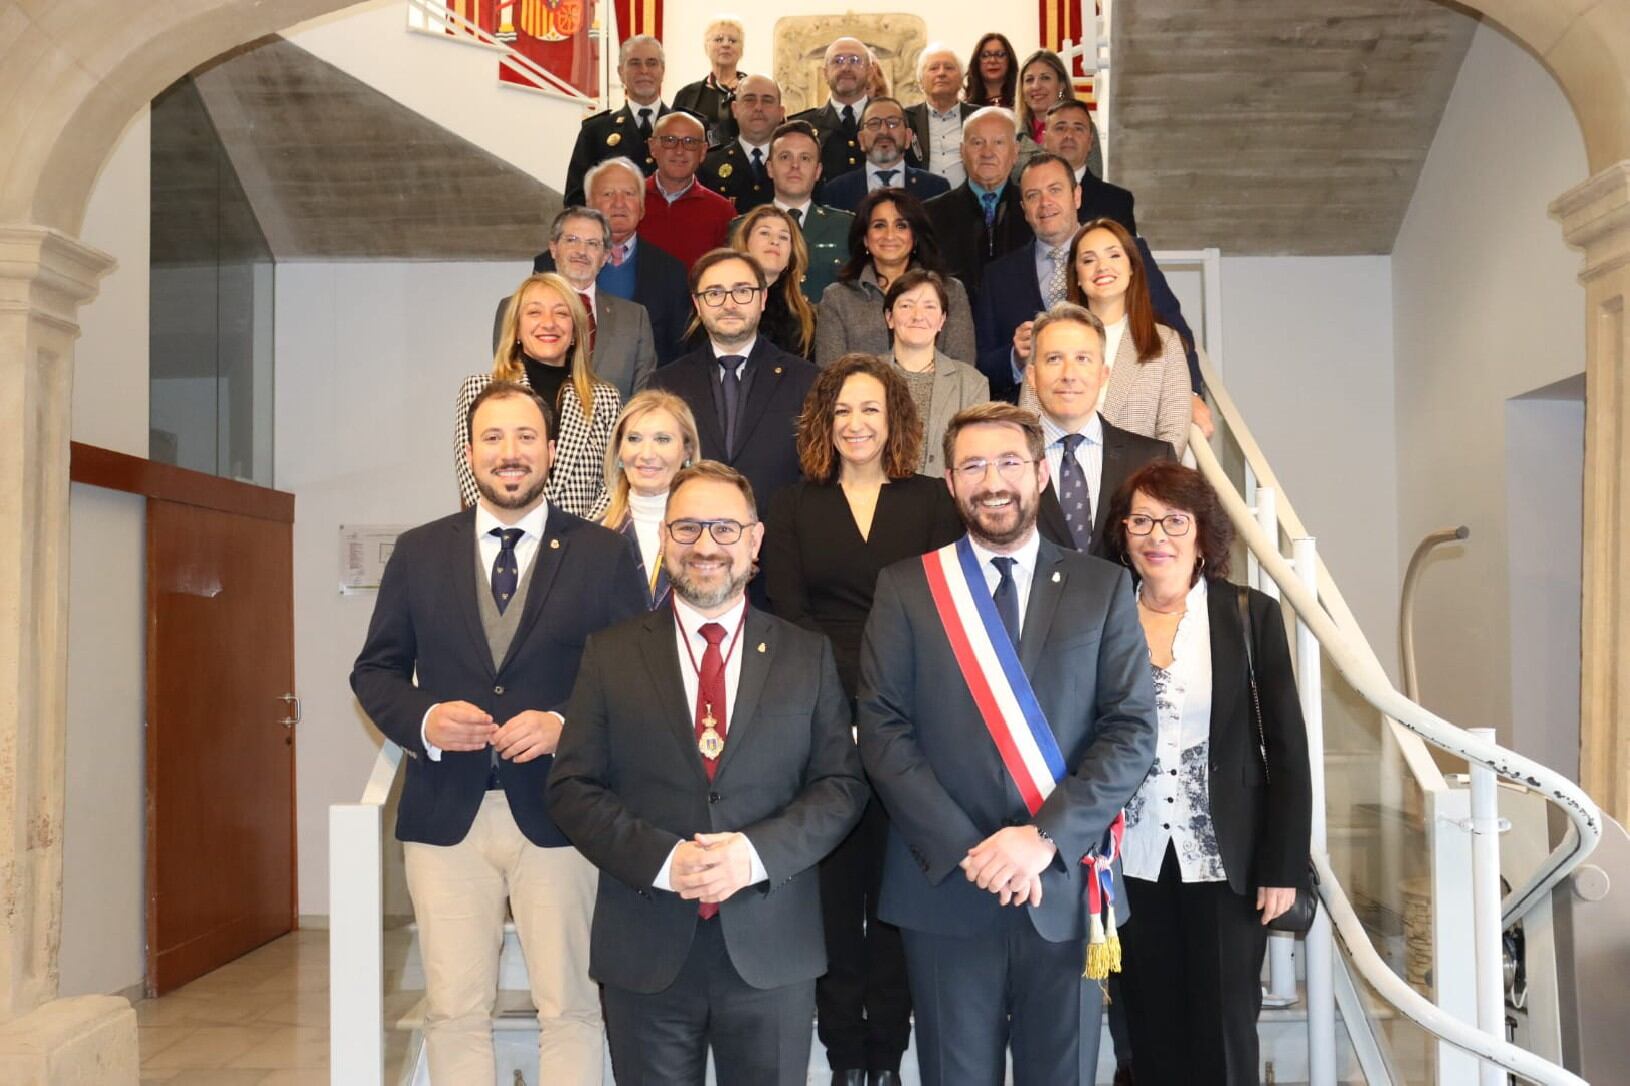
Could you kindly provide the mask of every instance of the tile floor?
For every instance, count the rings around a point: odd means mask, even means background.
[[[142,1085],[188,1086],[322,1086],[328,1085],[328,947],[326,931],[300,931],[279,939],[161,998],[137,1002]],[[406,1054],[407,1034],[394,1034],[387,1039],[387,1081],[396,1081]]]

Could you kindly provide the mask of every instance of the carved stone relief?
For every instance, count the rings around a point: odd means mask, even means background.
[[[774,74],[788,114],[825,103],[827,96],[823,70],[825,48],[836,38],[850,36],[866,43],[877,57],[893,95],[907,105],[923,100],[923,95],[914,73],[918,56],[927,43],[926,25],[921,17],[905,14],[852,14],[784,17],[776,22]]]

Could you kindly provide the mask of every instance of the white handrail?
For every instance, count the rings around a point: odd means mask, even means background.
[[[1583,859],[1601,838],[1601,819],[1597,807],[1583,791],[1559,773],[1487,741],[1477,739],[1403,696],[1394,688],[1363,640],[1349,638],[1278,550],[1278,540],[1268,540],[1197,426],[1191,428],[1190,444],[1200,470],[1212,484],[1234,526],[1297,615],[1360,696],[1407,731],[1458,757],[1535,788],[1560,806],[1571,820],[1571,831],[1524,890],[1536,896],[1549,891]],[[1368,983],[1388,1002],[1436,1036],[1454,1046],[1546,1086],[1562,1086],[1583,1081],[1562,1068],[1483,1032],[1443,1011],[1409,987],[1376,954],[1330,868],[1328,857],[1321,849],[1313,855],[1321,877],[1320,893],[1348,955]],[[1279,491],[1281,522],[1293,516]],[[1221,387],[1207,380],[1211,394],[1225,400]],[[1250,437],[1240,428],[1233,433],[1243,447]],[[1234,413],[1227,420],[1232,427],[1239,417]],[[1327,574],[1320,570],[1320,593]]]

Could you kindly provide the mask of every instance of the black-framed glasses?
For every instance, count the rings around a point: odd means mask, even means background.
[[[1022,477],[1023,469],[1037,461],[1012,455],[999,457],[993,460],[981,459],[970,459],[955,466],[953,470],[965,483],[976,483],[982,480],[990,468],[994,467],[1002,478],[1009,482],[1015,482]]]
[[[739,284],[729,288],[712,287],[696,292],[695,296],[708,306],[714,308],[722,306],[727,297],[739,305],[749,304],[759,292],[766,288],[743,284]]]
[[[705,527],[715,542],[722,546],[732,545],[739,541],[745,528],[757,521],[744,524],[733,519],[714,519],[708,520],[680,519],[666,523],[670,537],[676,542],[683,545],[694,545],[700,538]]]
[[[1009,59],[1009,54],[1004,50],[997,49],[980,51],[979,60],[1004,60]]]
[[[1158,519],[1144,514],[1133,514],[1125,517],[1123,521],[1129,534],[1141,536],[1149,535],[1157,522],[1168,537],[1181,537],[1187,535],[1192,527],[1193,519],[1190,515],[1182,513],[1172,513]]]
[[[897,131],[905,127],[903,118],[896,117],[880,118],[874,117],[866,120],[862,126],[866,130],[874,133],[884,129],[891,131]]]
[[[694,151],[706,147],[706,138],[687,136],[676,136],[669,133],[656,137],[660,145],[665,148],[670,149],[677,147],[682,147],[688,151]]]

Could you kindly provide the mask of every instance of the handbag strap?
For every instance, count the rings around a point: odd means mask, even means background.
[[[1236,586],[1238,607],[1244,641],[1248,683],[1252,704],[1254,721],[1256,726],[1258,751],[1262,762],[1265,783],[1271,781],[1266,749],[1264,728],[1254,668],[1254,626],[1249,607],[1249,589],[1244,586]]]

